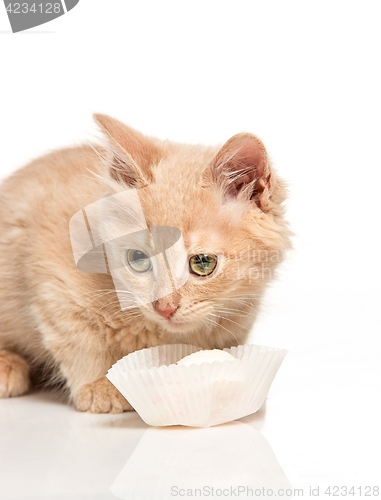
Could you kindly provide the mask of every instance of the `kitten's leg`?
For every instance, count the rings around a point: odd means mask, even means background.
[[[133,409],[127,401],[122,395],[104,375],[115,361],[99,355],[95,359],[87,358],[77,350],[72,352],[71,356],[66,355],[64,361],[60,363],[60,369],[70,391],[70,399],[78,411],[87,411],[93,413],[119,413]]]
[[[30,367],[26,360],[17,354],[6,350],[0,350],[0,398],[4,398],[23,395],[28,392],[31,384],[29,375],[30,371]]]
[[[112,385],[106,377],[102,377],[94,382],[81,386],[74,396],[74,403],[78,411],[89,411],[93,413],[120,413],[124,411],[130,411],[134,409],[131,406],[118,390]]]
[[[50,319],[48,306],[40,309],[35,307],[33,311],[43,337],[44,345],[53,357],[56,369],[60,371],[60,379],[65,382],[70,394],[70,400],[79,411],[88,411],[94,413],[119,413],[132,409],[128,402],[108,380],[105,376],[108,370],[124,353],[116,353],[108,348],[113,339],[109,340],[107,336],[107,328],[95,329],[93,325],[88,323],[87,318],[84,322],[69,304],[66,316],[51,315],[54,319],[54,324]]]

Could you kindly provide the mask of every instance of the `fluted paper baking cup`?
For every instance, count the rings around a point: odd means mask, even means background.
[[[234,357],[233,361],[218,361],[187,365],[175,365],[180,359],[202,348],[184,344],[171,344],[145,349],[129,354],[114,364],[108,372],[107,377],[129,402],[147,424],[154,426],[185,425],[195,427],[208,427],[238,419],[258,411],[264,402],[277,372],[288,351],[284,349],[254,345],[242,345],[224,350]]]

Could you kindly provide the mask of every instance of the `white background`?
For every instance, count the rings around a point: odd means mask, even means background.
[[[145,2],[81,0],[77,7],[61,18],[25,33],[11,34],[5,11],[0,5],[1,101],[0,130],[0,174],[2,178],[34,157],[56,147],[92,140],[98,134],[90,116],[94,112],[109,113],[145,133],[184,142],[221,143],[239,131],[250,131],[262,138],[280,174],[289,182],[288,216],[295,235],[295,249],[266,299],[263,310],[251,341],[288,348],[290,353],[275,382],[262,427],[292,484],[324,481],[333,484],[353,478],[358,486],[377,482],[376,471],[380,460],[378,431],[380,382],[380,221],[379,198],[381,175],[380,133],[381,129],[380,22],[381,8],[379,2],[310,1],[175,1]],[[269,404],[277,399],[277,407]]]

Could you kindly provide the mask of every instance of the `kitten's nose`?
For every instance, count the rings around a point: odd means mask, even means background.
[[[178,307],[173,306],[169,306],[168,303],[163,309],[159,302],[156,302],[154,306],[155,310],[161,315],[168,318],[172,315],[177,308]]]

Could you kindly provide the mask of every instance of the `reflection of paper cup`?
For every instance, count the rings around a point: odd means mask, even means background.
[[[111,492],[119,498],[129,500],[163,500],[183,496],[187,497],[186,491],[193,491],[192,497],[212,496],[209,492],[214,488],[214,496],[249,498],[257,496],[259,489],[263,496],[262,487],[267,491],[272,489],[275,495],[279,489],[289,489],[290,485],[269,444],[262,434],[252,427],[240,422],[234,422],[209,429],[185,429],[180,427],[164,428],[148,428],[129,460],[112,485]],[[224,494],[219,494],[216,490],[225,490]],[[195,491],[201,490],[203,496]],[[238,496],[238,487],[242,488]]]
[[[173,364],[185,356],[201,349],[198,347],[182,344],[155,347],[134,352],[121,359],[109,370],[107,377],[131,404],[147,424],[155,426],[180,425],[199,427],[208,427],[241,418],[259,410],[265,400],[275,376],[287,352],[283,349],[253,345],[243,345],[225,350],[237,359],[231,361],[195,364],[190,366]]]

